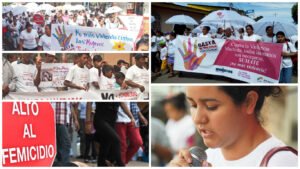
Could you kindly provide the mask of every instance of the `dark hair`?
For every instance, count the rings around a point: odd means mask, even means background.
[[[176,109],[181,110],[185,112],[187,111],[187,108],[186,97],[184,93],[180,93],[170,98],[164,99],[162,102],[163,105],[166,105],[168,103],[175,107]]]
[[[27,22],[25,28],[28,29],[26,28],[31,27],[33,26],[29,23],[31,22]]]
[[[139,42],[136,43],[136,49],[138,49],[140,45],[145,44],[143,45],[149,46],[149,36],[143,35],[141,39],[137,41]]]
[[[265,30],[266,31],[270,28],[274,29],[273,28],[272,26],[267,26]]]
[[[202,28],[206,28],[208,31],[209,32],[210,31],[210,27],[209,26],[205,26]]]
[[[175,32],[171,32],[170,35],[170,36],[174,36],[172,37],[176,38],[176,33]]]
[[[235,104],[238,105],[242,104],[245,100],[248,93],[248,92],[253,91],[255,91],[258,95],[258,99],[255,108],[255,113],[256,117],[259,121],[263,121],[262,120],[260,116],[260,111],[264,103],[266,97],[271,96],[276,96],[280,95],[281,91],[281,88],[276,86],[221,86],[220,89],[230,96]]]
[[[95,55],[93,58],[93,62],[98,61],[102,61],[102,59],[101,55]]]
[[[248,26],[249,28],[250,26],[251,30],[254,30],[253,26],[249,24],[245,26],[246,30]]]
[[[244,28],[242,28],[238,29],[242,31],[243,34],[245,32]]]
[[[48,24],[45,26],[49,27],[50,31],[51,29],[51,24]]]
[[[283,31],[279,31],[276,33],[276,37],[279,35],[281,35],[285,37],[285,33]]]
[[[78,57],[82,57],[83,55],[87,55],[89,57],[90,56],[89,53],[78,53]]]
[[[115,79],[125,79],[125,77],[124,73],[120,72],[116,72],[118,73],[115,73]]]
[[[121,70],[121,68],[119,66],[115,65],[113,67],[114,73],[120,72]]]
[[[113,71],[113,67],[110,65],[103,65],[102,70],[103,75],[104,74],[109,72],[112,71]]]

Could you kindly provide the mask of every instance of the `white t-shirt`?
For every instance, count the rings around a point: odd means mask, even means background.
[[[126,66],[122,65],[124,66],[121,66],[120,71],[121,72],[125,75],[126,75],[127,71],[127,70]]]
[[[24,40],[23,47],[29,49],[33,49],[37,47],[36,37],[37,38],[38,38],[38,34],[36,30],[32,29],[30,33],[28,33],[26,29],[22,31],[20,35],[20,39],[23,39]]]
[[[289,57],[281,57],[283,58],[282,61],[282,68],[288,68],[293,67],[292,59]],[[288,46],[287,47],[287,43],[283,43],[283,47],[282,52],[297,52],[297,51],[292,43],[288,42]],[[288,47],[289,45],[289,49],[288,51]]]
[[[93,67],[94,68],[89,69],[90,83],[90,90],[99,90],[95,88],[92,84],[92,82],[98,82],[99,86],[100,84],[99,70],[97,68]]]
[[[198,34],[198,37],[202,37],[211,38],[212,35],[209,33],[208,32],[205,36],[203,33]]]
[[[185,116],[178,121],[177,121],[170,119],[168,121],[166,125],[166,131],[168,138],[169,138],[172,150],[176,152],[184,148],[188,148],[188,139],[189,139],[195,134],[196,130],[194,124],[190,115],[185,115]]]
[[[277,41],[277,39],[275,35],[272,37],[266,36],[268,35],[263,35],[262,37],[262,41],[265,42],[276,43]]]
[[[11,64],[13,68],[15,74],[13,75],[15,76],[14,79],[16,79],[16,92],[38,92],[37,88],[34,84],[34,80],[36,77],[38,71],[37,70],[36,66],[32,64],[26,64],[14,62]]]
[[[113,75],[111,78],[109,78],[107,77],[102,74],[101,73],[100,82],[100,89],[103,90],[112,90],[116,88],[114,88],[115,86],[116,81]]]
[[[84,16],[80,15],[78,15],[77,18],[77,24],[82,25],[84,22]]]
[[[84,66],[83,68],[80,68],[77,64],[73,66],[69,71],[67,75],[65,80],[71,81],[73,83],[79,86],[86,87],[89,82],[89,70],[88,68]],[[70,88],[68,89],[71,90],[76,90],[78,89]]]
[[[166,46],[163,48],[161,48],[160,53],[160,59],[162,60],[166,60],[167,58],[168,50]]]
[[[222,153],[220,148],[212,149],[207,149],[206,152],[208,157],[207,161],[212,164],[213,167],[217,167],[230,166],[230,167],[237,166],[242,167],[240,166],[249,167],[259,167],[260,164],[263,158],[268,151],[275,147],[285,146],[285,144],[274,136],[271,137],[260,144],[251,152],[247,155],[237,160],[231,160],[231,161],[224,159],[224,157]],[[274,167],[277,166],[297,166],[298,164],[298,159],[296,155],[295,155],[291,152],[286,151],[282,151],[277,153],[273,155],[268,164],[268,166]]]
[[[161,41],[166,42],[166,41],[165,37],[161,36],[162,37],[152,36],[151,41],[151,43],[155,43],[154,44],[151,49],[152,52],[157,52],[158,51],[160,47],[158,45]]]
[[[146,91],[142,92],[138,89],[137,91],[138,93],[138,99],[147,99],[149,94],[149,74],[147,69],[143,67],[144,68],[139,68],[138,66],[134,65],[127,70],[127,72],[125,78],[125,80],[129,80],[133,81],[133,82],[138,84],[144,86],[145,90]]]
[[[130,123],[131,121],[131,120],[128,116],[124,111],[121,106],[119,106],[117,116],[117,118],[116,122],[123,123]],[[125,103],[129,110],[130,110],[130,102],[127,102]]]
[[[243,40],[248,41],[254,41],[261,40],[261,37],[259,35],[253,34],[250,36],[249,37],[246,33],[243,37]]]
[[[44,35],[43,34],[39,40],[39,41],[38,45],[42,47],[43,47],[43,51],[50,51],[51,49],[51,35],[50,37],[45,34]]]
[[[151,39],[151,44],[153,44],[151,47],[151,52],[157,52],[157,44],[156,40],[157,42],[156,36],[152,36]]]
[[[174,40],[170,40],[167,44],[168,50],[168,56],[173,56],[173,58],[176,50],[176,42],[175,44],[176,39],[172,39]]]

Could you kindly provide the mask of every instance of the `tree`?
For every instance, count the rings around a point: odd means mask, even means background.
[[[292,17],[294,21],[295,24],[298,24],[298,3],[296,3],[296,5],[295,3],[291,9]]]

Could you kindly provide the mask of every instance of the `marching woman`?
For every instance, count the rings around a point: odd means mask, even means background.
[[[260,112],[266,97],[271,96],[278,96],[282,90],[278,87],[272,86],[219,86],[192,86],[187,88],[186,94],[191,110],[192,118],[196,128],[202,137],[207,148],[206,152],[207,156],[207,161],[202,162],[202,166],[243,166],[247,167],[268,166],[298,166],[297,150],[287,146],[280,140],[264,129],[261,123],[261,117]],[[171,166],[190,166],[192,162],[192,156],[188,150],[183,149],[178,154],[169,164]]]
[[[88,131],[92,129],[92,123],[96,130],[95,136],[95,140],[99,142],[100,146],[98,155],[97,166],[124,166],[124,163],[122,162],[121,155],[120,142],[118,134],[116,132],[115,127],[119,105],[124,109],[128,109],[125,103],[113,102],[96,102],[96,108],[94,117],[94,121],[92,122],[91,113],[92,107],[90,102],[87,105],[86,130]]]

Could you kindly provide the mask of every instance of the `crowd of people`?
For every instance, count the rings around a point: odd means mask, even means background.
[[[224,27],[219,27],[215,33],[211,33],[211,26],[203,26],[201,32],[202,33],[192,33],[191,28],[185,28],[184,33],[180,35],[192,37],[199,37],[224,39],[233,40],[239,40],[261,42],[276,43],[280,43],[283,45],[282,54],[282,60],[280,76],[279,83],[291,83],[292,79],[292,75],[297,73],[297,59],[298,41],[294,41],[287,37],[283,31],[274,32],[272,26],[267,26],[265,30],[267,35],[262,36],[255,34],[255,31],[252,25],[247,25],[244,27],[239,28],[235,28],[232,26],[227,26],[224,30]],[[155,76],[159,76],[167,70],[169,77],[175,76],[173,67],[176,48],[176,37],[177,33],[173,31],[169,33],[163,33],[160,31],[152,31],[151,44],[151,56],[152,62],[151,69]]]
[[[82,161],[86,164],[89,163],[97,163],[97,166],[125,166],[131,161],[139,161],[148,162],[148,112],[148,103],[126,102],[51,102],[52,106],[55,112],[56,122],[57,155],[53,166],[73,166],[78,165],[77,162]],[[79,142],[79,152],[77,152],[77,146]]]
[[[119,17],[120,12],[104,14],[103,9],[95,8],[91,10],[79,10],[71,11],[67,9],[58,9],[50,11],[28,12],[30,11],[23,12],[22,14],[14,15],[12,11],[2,14],[3,50],[25,50],[33,51],[37,50],[44,51],[51,51],[51,25],[54,24],[62,25],[81,26],[98,28],[115,29],[123,29],[125,26]],[[149,47],[148,43],[149,35],[145,33],[141,38],[137,40],[135,50],[140,51],[148,51]],[[41,15],[44,19],[44,23],[37,23],[34,21],[34,17],[35,13]]]
[[[48,74],[41,74],[41,70],[43,66],[43,63],[69,63],[67,56],[62,56],[61,59],[57,57],[55,53],[47,53],[43,56],[27,53],[23,53],[18,57],[14,54],[9,54],[5,57],[2,58],[3,64],[3,76],[2,93],[4,98],[10,92],[51,92],[73,90],[83,90],[87,91],[100,90],[117,90],[136,89],[138,99],[141,100],[148,99],[149,96],[148,91],[149,82],[147,54],[139,54],[141,53],[134,54],[135,63],[132,65],[121,59],[117,61],[116,65],[110,65],[102,59],[101,55],[96,54],[91,57],[90,54],[86,53],[76,54],[72,57],[74,65],[70,68],[63,83],[65,87],[39,87],[42,78],[47,78]]]

